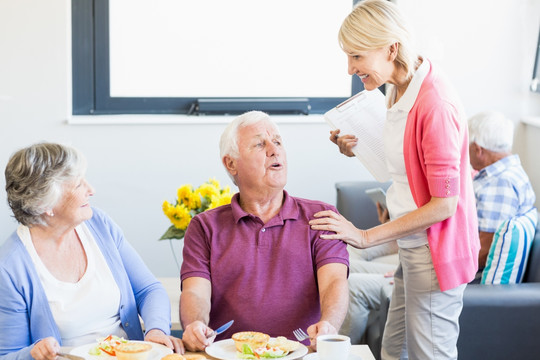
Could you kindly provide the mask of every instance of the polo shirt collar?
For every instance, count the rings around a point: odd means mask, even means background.
[[[431,67],[430,63],[427,58],[424,57],[422,62],[414,74],[405,92],[402,96],[397,103],[390,107],[388,111],[400,111],[408,113],[412,108],[416,100],[421,87],[425,78],[429,72]],[[388,106],[395,97],[395,86],[390,84],[388,95],[386,99]]]
[[[519,157],[516,153],[503,158],[488,166],[482,169],[476,174],[475,179],[480,179],[480,178],[496,176],[500,174],[507,169],[514,166],[519,166],[521,165]]]
[[[283,190],[284,198],[282,206],[278,214],[274,218],[269,221],[267,225],[275,225],[277,221],[282,224],[285,220],[292,219],[298,219],[299,215],[299,210],[298,205],[294,197],[290,196],[287,191]],[[238,223],[241,219],[245,217],[255,218],[259,218],[247,212],[242,209],[239,203],[240,194],[238,191],[231,200],[231,207],[233,216],[236,223]]]

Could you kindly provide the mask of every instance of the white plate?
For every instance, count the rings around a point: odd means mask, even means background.
[[[83,357],[88,360],[112,360],[117,358],[115,356],[111,356],[107,354],[97,355],[89,355],[90,348],[91,349],[97,345],[97,343],[92,343],[73,348],[70,352],[71,354]],[[148,357],[148,360],[160,360],[164,356],[172,353],[172,350],[167,347],[163,345],[151,342],[137,341],[133,342],[138,342],[150,344],[152,348]]]
[[[303,360],[319,360],[318,354],[315,352],[316,353],[311,353],[305,356],[304,356]],[[353,354],[350,353],[347,359],[348,360],[362,360],[362,358],[360,356]]]
[[[226,360],[239,360],[236,356],[237,351],[234,342],[234,340],[230,339],[218,341],[206,348],[206,353],[211,356],[219,359]],[[283,360],[286,359],[296,359],[300,358],[305,355],[308,351],[307,347],[302,344],[300,344],[299,348],[284,357],[275,359]]]

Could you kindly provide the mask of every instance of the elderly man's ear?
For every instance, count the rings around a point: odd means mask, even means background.
[[[471,143],[470,151],[475,153],[473,154],[477,156],[477,157],[482,155],[484,149],[476,143],[474,142]]]
[[[222,161],[224,165],[227,170],[233,177],[236,175],[237,175],[237,166],[236,159],[233,158],[228,155],[227,155],[223,157]]]

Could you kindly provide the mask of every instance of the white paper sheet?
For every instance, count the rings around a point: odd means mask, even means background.
[[[365,90],[357,94],[325,113],[324,118],[334,130],[340,128],[340,135],[344,135],[348,134],[355,135],[358,139],[358,143],[352,150],[355,155],[363,164],[378,182],[385,182],[390,180],[390,175],[387,170],[383,142],[383,129],[386,116],[385,96],[377,89],[370,91]]]

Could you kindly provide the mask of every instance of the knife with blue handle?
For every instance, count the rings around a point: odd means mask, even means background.
[[[234,322],[234,320],[232,320],[221,326],[209,334],[207,337],[208,338],[219,335],[220,334],[227,330]]]

